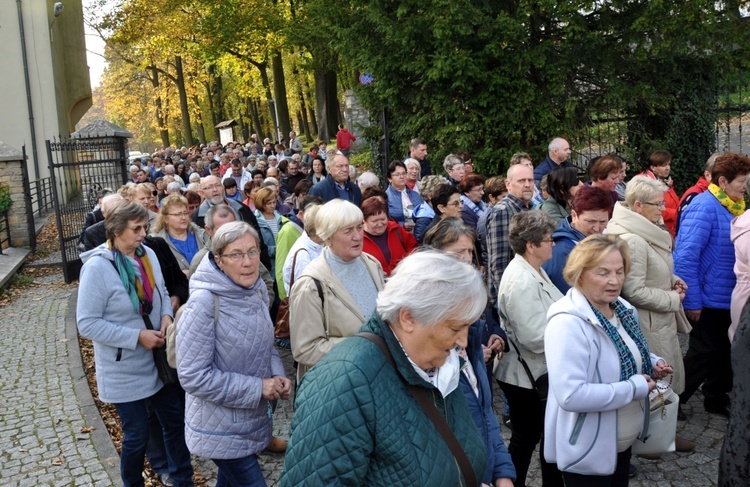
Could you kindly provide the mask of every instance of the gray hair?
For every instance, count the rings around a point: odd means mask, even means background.
[[[213,237],[211,243],[211,251],[215,256],[220,255],[227,246],[247,234],[251,235],[255,240],[258,247],[258,252],[260,252],[260,239],[256,230],[246,222],[240,221],[224,223],[216,232]]]
[[[626,186],[625,199],[625,205],[632,210],[636,201],[644,202],[648,202],[652,199],[664,195],[668,188],[665,184],[660,181],[644,176],[636,176],[628,182]]]
[[[430,201],[433,193],[435,189],[439,186],[443,184],[448,184],[448,181],[443,176],[433,175],[429,175],[422,178],[419,188],[419,193],[422,198],[426,201]]]
[[[349,178],[352,179],[352,178],[356,179],[357,175],[357,170],[356,166],[350,164],[349,167]]]
[[[107,240],[112,240],[123,232],[129,223],[133,221],[147,223],[149,218],[148,210],[140,204],[123,199],[115,202],[110,206],[109,211],[105,219],[105,231]]]
[[[268,176],[270,177],[266,177],[261,185],[261,189],[272,185],[277,187],[280,186],[278,179]]]
[[[237,214],[234,209],[229,206],[225,204],[219,204],[210,207],[207,211],[204,217],[204,225],[212,230],[215,229],[214,221],[213,221],[215,217],[224,218],[231,214],[234,218],[236,222],[240,220]]]
[[[551,215],[544,211],[540,210],[531,210],[517,213],[512,217],[509,228],[508,238],[511,249],[517,254],[523,255],[526,254],[528,242],[538,247],[546,235],[554,232],[557,227],[557,222]]]
[[[450,154],[444,159],[443,166],[445,171],[447,172],[453,169],[454,166],[460,165],[464,165],[464,162],[462,158],[454,154]]]
[[[107,195],[102,198],[100,206],[100,210],[105,217],[108,214],[109,210],[115,202],[123,200],[123,196],[118,193],[113,193]]]
[[[194,172],[190,174],[189,178],[189,182],[191,183],[195,182],[200,183],[200,178],[201,180],[200,174],[196,173],[198,172]]]
[[[442,250],[446,247],[458,241],[463,236],[467,236],[475,243],[477,235],[475,230],[460,218],[448,217],[441,220],[428,231],[424,236],[423,244],[432,247],[438,250]]]
[[[178,191],[181,189],[181,185],[176,181],[172,181],[174,182],[170,182],[167,186],[167,193],[170,193],[174,191]]]
[[[548,148],[548,152],[551,153],[556,150],[559,150],[563,144],[561,143],[565,141],[565,139],[561,138],[557,137],[559,138],[555,138],[549,143]]]
[[[400,262],[386,283],[384,288],[378,295],[376,308],[382,319],[399,326],[399,312],[403,309],[409,311],[416,320],[429,326],[451,319],[455,319],[468,323],[474,322],[485,309],[487,302],[487,294],[481,274],[472,266],[450,255],[434,250],[427,250],[411,254]]]
[[[163,167],[164,174],[172,172],[173,173],[175,172],[175,168],[174,165],[170,164],[168,164]]]
[[[723,153],[713,153],[708,159],[705,166],[704,167],[704,172],[707,171],[710,173],[713,169],[716,159]]]
[[[315,218],[315,226],[317,234],[322,240],[327,241],[339,230],[346,227],[360,223],[364,220],[363,214],[359,207],[348,201],[337,198],[326,203],[319,209]]]
[[[132,165],[130,166],[129,167],[129,172],[131,173],[139,171],[141,169],[136,165]]]
[[[366,171],[360,175],[357,179],[357,183],[361,190],[370,187],[379,187],[379,179],[376,174],[370,171]]]
[[[412,158],[408,158],[404,160],[404,164],[408,170],[410,165],[416,165],[418,169],[422,170],[421,169],[421,164],[416,159]]]

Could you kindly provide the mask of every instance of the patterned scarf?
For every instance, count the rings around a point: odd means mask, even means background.
[[[639,325],[634,316],[621,302],[615,301],[611,306],[622,325],[628,334],[636,344],[640,352],[642,359],[642,373],[652,375],[652,368],[649,350]],[[604,316],[600,311],[593,306],[591,307],[600,323],[614,344],[618,351],[621,371],[620,380],[625,381],[638,373],[635,360],[629,348],[622,338],[617,330]]]
[[[135,252],[135,260],[138,262],[141,279],[136,278],[135,272],[130,260],[123,254],[113,246],[111,241],[108,241],[108,247],[112,251],[116,269],[133,305],[135,311],[140,314],[149,314],[152,308],[153,296],[153,292],[155,288],[155,281],[149,257],[142,246],[138,247]]]
[[[711,183],[708,188],[708,189],[727,210],[735,216],[741,216],[745,210],[745,201],[741,199],[738,203],[728,196],[718,185]]]

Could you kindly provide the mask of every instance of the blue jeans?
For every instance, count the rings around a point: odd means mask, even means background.
[[[226,460],[218,459],[211,459],[218,467],[218,473],[216,487],[266,487],[266,483],[261,470],[257,459],[257,455],[252,455],[242,458]]]
[[[121,455],[121,475],[124,487],[140,487],[144,485],[142,474],[149,435],[149,425],[147,405],[151,406],[162,427],[170,475],[178,487],[193,485],[192,477],[193,469],[190,460],[190,454],[185,443],[184,434],[184,413],[178,385],[172,385],[164,387],[151,397],[136,401],[114,404],[122,421],[123,436]]]

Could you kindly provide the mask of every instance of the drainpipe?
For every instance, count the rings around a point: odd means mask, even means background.
[[[32,154],[36,179],[39,179],[40,175],[38,159],[36,133],[33,112],[27,54],[26,50],[24,25],[23,21],[21,0],[16,0],[17,6],[20,34],[24,74],[25,78],[25,84],[29,117],[29,123],[31,136]]]

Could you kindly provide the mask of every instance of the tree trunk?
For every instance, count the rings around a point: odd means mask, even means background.
[[[196,123],[198,135],[199,143],[202,144],[206,144],[205,130],[202,119],[202,113],[201,113],[199,100],[197,95],[193,95],[193,102],[196,107]]]
[[[179,99],[182,121],[182,129],[184,140],[184,144],[188,147],[192,146],[194,142],[192,135],[191,121],[185,84],[181,56],[175,56],[175,64],[176,74],[175,79],[179,95]]]
[[[247,104],[249,114],[252,121],[252,128],[250,134],[255,133],[258,137],[258,141],[262,141],[264,137],[264,131],[255,102],[249,97],[245,99]]]
[[[298,84],[297,90],[300,103],[300,109],[298,118],[300,119],[301,124],[300,126],[303,130],[305,134],[305,139],[308,144],[312,143],[313,139],[307,115],[307,106],[305,98],[303,92],[302,88]]]
[[[159,74],[155,67],[150,67],[151,75],[150,79],[154,88],[155,94],[155,113],[156,121],[163,147],[169,147],[170,143],[169,138],[169,132],[163,116],[162,98],[158,93],[158,89],[160,84],[159,79]]]
[[[307,103],[307,109],[309,117],[310,133],[311,136],[318,133],[318,126],[317,122],[314,108],[311,103]],[[303,77],[304,88],[303,92],[307,94],[306,100],[312,100],[311,94],[311,90],[306,77]]]
[[[328,114],[326,94],[326,69],[322,65],[314,69],[316,105],[316,113],[318,121],[318,131],[317,131],[319,140],[328,143],[330,140],[330,136],[327,112]]]
[[[326,85],[325,83],[326,93],[325,92],[326,101],[326,105],[328,129],[329,133],[336,134],[338,130],[338,125],[340,122],[340,111],[338,99],[337,80],[337,73],[330,69],[325,70]]]
[[[274,50],[271,60],[272,64],[273,80],[274,94],[276,102],[276,107],[278,115],[279,130],[284,137],[288,137],[291,128],[289,112],[287,100],[283,62],[280,50]]]

